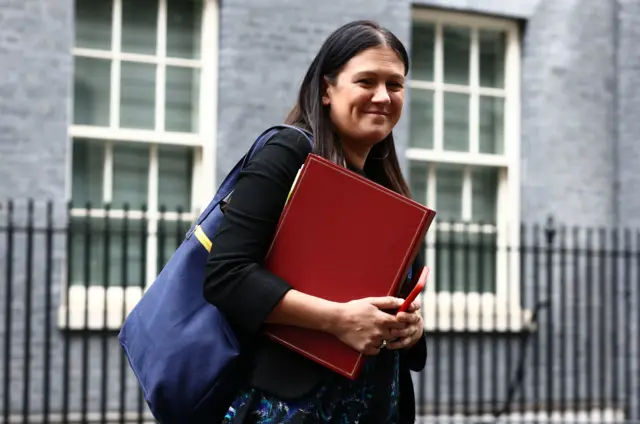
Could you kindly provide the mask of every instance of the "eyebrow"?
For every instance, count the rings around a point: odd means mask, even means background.
[[[366,71],[361,71],[356,73],[353,78],[359,78],[365,76],[378,75],[378,72],[377,72],[370,70],[364,70]],[[403,83],[405,79],[404,75],[397,73],[393,73],[389,75],[389,78],[398,80]]]

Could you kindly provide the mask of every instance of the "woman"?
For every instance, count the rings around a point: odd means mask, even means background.
[[[322,422],[397,423],[414,422],[415,410],[413,387],[409,370],[422,370],[426,360],[426,343],[418,304],[414,303],[408,312],[395,316],[382,311],[399,307],[403,299],[391,297],[359,299],[346,303],[337,303],[303,294],[261,266],[267,252],[288,193],[297,172],[311,150],[308,141],[295,130],[286,129],[279,132],[259,151],[241,174],[219,230],[213,239],[204,288],[205,297],[223,312],[245,343],[252,340],[246,349],[247,375],[223,422],[228,423],[313,423]],[[400,118],[403,105],[405,77],[409,67],[408,55],[402,44],[391,32],[370,21],[356,21],[339,28],[324,43],[304,78],[297,103],[285,122],[312,131],[315,141],[314,152],[365,176],[401,194],[410,196],[396,157],[392,130]],[[355,381],[349,380],[259,335],[263,323],[280,323],[330,332],[347,344],[368,356],[361,376]],[[423,264],[420,256],[413,265],[415,276]],[[404,284],[403,292],[408,293],[412,284]]]

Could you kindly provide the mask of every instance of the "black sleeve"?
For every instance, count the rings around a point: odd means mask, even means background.
[[[406,351],[406,359],[407,359],[409,368],[413,371],[420,371],[425,367],[427,356],[426,333],[423,329],[422,337],[416,344]],[[424,252],[425,250],[425,245],[423,244],[412,266],[413,275],[417,278],[425,264]]]
[[[298,171],[311,151],[311,145],[303,135],[292,129],[283,129],[264,145],[240,174],[233,193],[217,233],[213,236],[211,249],[206,266],[203,292],[206,299],[222,311],[233,326],[250,334],[258,331],[272,310],[290,288],[289,284],[267,270],[262,266],[290,189]]]

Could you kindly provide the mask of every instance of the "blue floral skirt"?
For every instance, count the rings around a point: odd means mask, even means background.
[[[222,424],[248,424],[287,423],[292,424],[315,423],[333,423],[356,424],[374,423],[379,424],[393,424],[399,421],[398,411],[399,389],[399,352],[383,350],[378,356],[367,357],[360,377],[353,381],[336,374],[305,397],[291,401],[284,401],[252,388],[241,390],[227,412]]]

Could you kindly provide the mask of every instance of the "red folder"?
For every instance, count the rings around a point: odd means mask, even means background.
[[[266,267],[301,292],[337,302],[345,302],[360,298],[396,295],[400,284],[405,278],[435,215],[434,211],[319,156],[310,154],[302,167],[281,217],[265,262]],[[266,336],[352,380],[356,378],[362,366],[363,355],[342,342],[332,334],[290,326],[270,324],[265,327]]]

